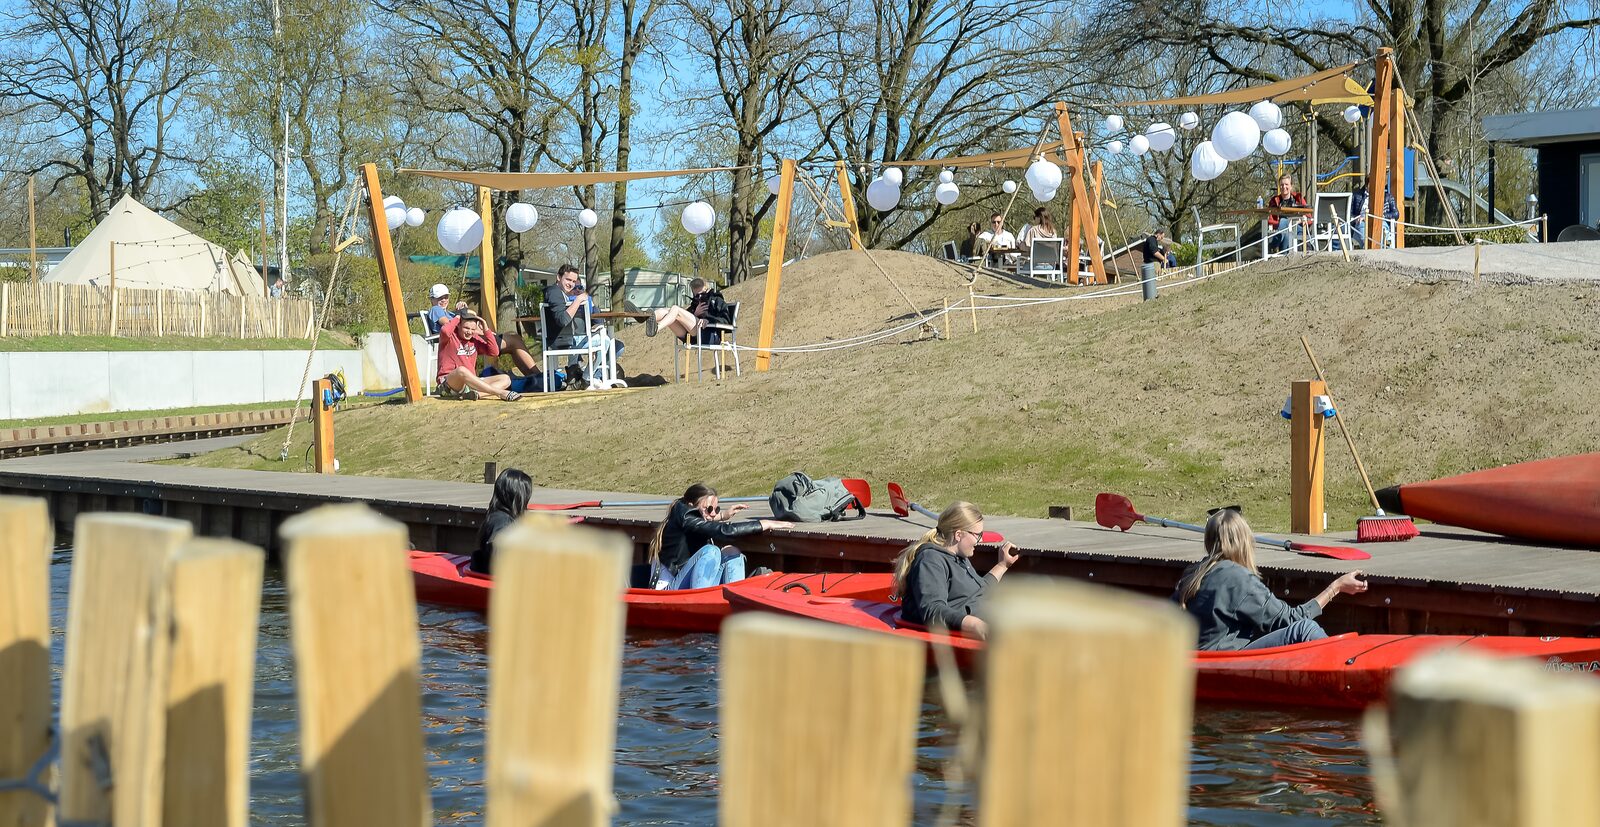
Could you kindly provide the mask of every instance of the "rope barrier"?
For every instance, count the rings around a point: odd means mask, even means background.
[[[1542,218],[1535,218],[1502,224],[1472,227],[1443,227],[1414,223],[1396,219],[1386,218],[1368,213],[1361,216],[1362,219],[1376,218],[1388,224],[1404,226],[1409,230],[1415,229],[1427,231],[1435,231],[1443,233],[1468,233],[1536,225],[1541,222]]]

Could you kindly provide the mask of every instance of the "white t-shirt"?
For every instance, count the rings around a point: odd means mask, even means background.
[[[978,237],[984,241],[989,243],[989,248],[1015,248],[1017,244],[1015,237],[1011,232],[1002,229],[997,235],[988,231],[981,232]]]

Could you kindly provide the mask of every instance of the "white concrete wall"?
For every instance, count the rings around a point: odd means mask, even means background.
[[[361,389],[376,391],[398,388],[402,385],[399,366],[389,332],[367,333],[362,337],[361,346],[365,384]],[[409,335],[419,376],[425,383],[432,378],[425,375],[431,368],[435,345],[429,344],[419,334],[413,333]]]
[[[309,375],[303,384],[308,351],[267,351],[0,352],[0,419],[23,419],[100,412],[131,411],[285,401],[308,396],[312,380],[343,368],[350,391],[358,394],[365,386],[362,352],[350,350],[316,352]]]

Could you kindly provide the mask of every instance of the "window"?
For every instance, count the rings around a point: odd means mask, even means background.
[[[1600,153],[1579,155],[1580,187],[1580,201],[1579,222],[1585,226],[1594,227],[1600,222]]]

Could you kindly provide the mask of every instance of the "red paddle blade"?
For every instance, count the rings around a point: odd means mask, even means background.
[[[1128,498],[1121,495],[1110,493],[1098,493],[1095,500],[1095,511],[1096,521],[1100,526],[1125,531],[1135,523],[1143,520],[1143,516],[1136,511]]]
[[[890,498],[891,508],[897,516],[906,517],[910,515],[910,503],[899,483],[889,482],[886,487]]]
[[[580,508],[594,508],[603,506],[600,501],[589,501],[585,502],[558,504],[530,503],[527,507],[527,510],[534,511],[559,511],[570,510]]]
[[[998,532],[988,531],[984,531],[979,538],[979,544],[999,545],[1005,542],[1004,535]]]
[[[865,479],[851,478],[841,479],[843,485],[858,501],[863,509],[871,507],[872,502],[872,494],[870,485]]]
[[[1370,553],[1350,547],[1312,545],[1295,542],[1288,542],[1289,550],[1313,556],[1321,556],[1335,559],[1352,561],[1370,559]]]

